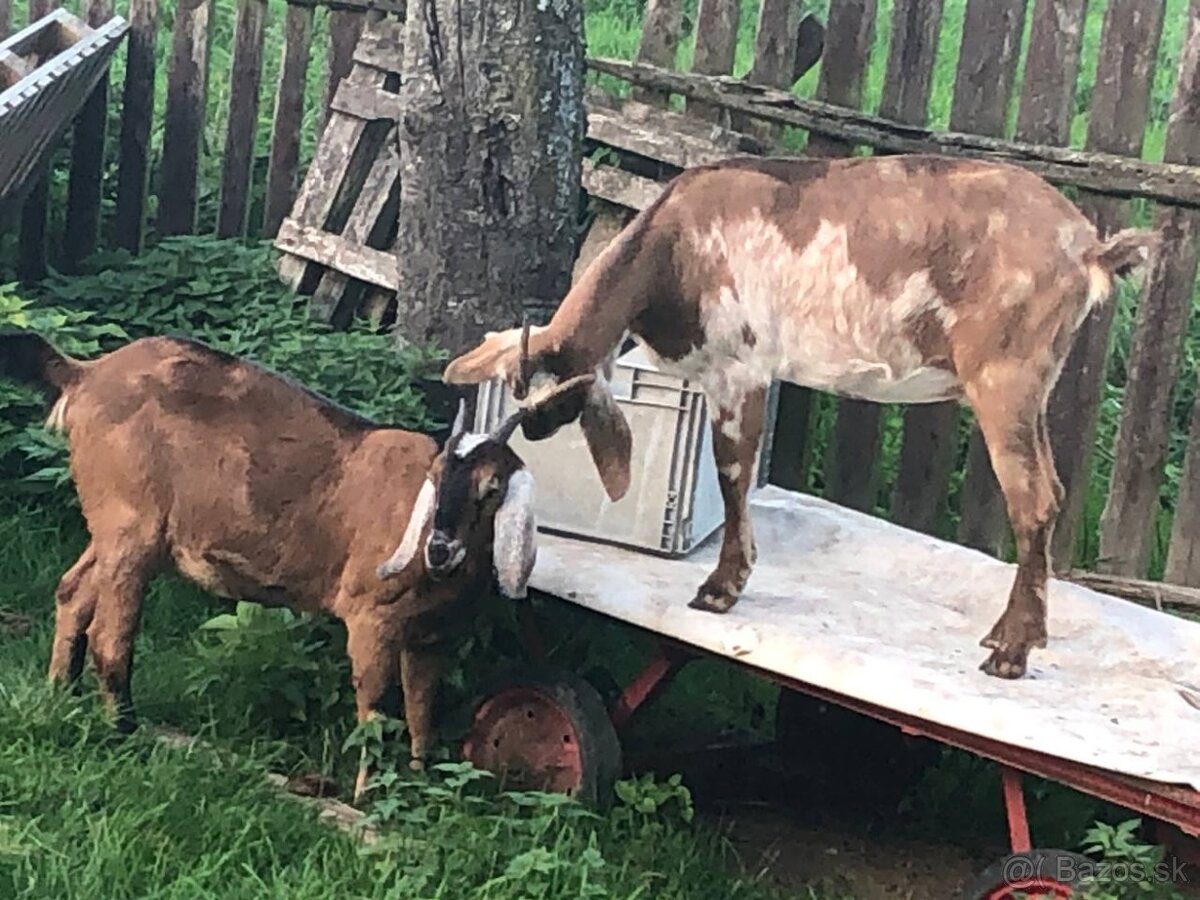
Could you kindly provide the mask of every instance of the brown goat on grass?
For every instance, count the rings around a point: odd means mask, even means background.
[[[345,622],[359,719],[399,713],[401,683],[413,761],[418,764],[430,747],[432,701],[445,651],[438,646],[464,616],[464,605],[496,584],[507,597],[522,597],[535,555],[531,476],[506,442],[525,413],[517,413],[490,435],[465,434],[462,409],[444,450],[428,436],[374,424],[250,362],[184,339],[140,339],[93,361],[73,360],[33,333],[0,335],[0,373],[57,393],[49,422],[69,434],[70,469],[92,540],[59,584],[50,678],[74,685],[89,649],[103,694],[125,731],[134,725],[129,681],[144,589],[154,575],[169,566],[217,596],[330,614]],[[583,378],[556,396],[565,398],[591,381]],[[361,793],[365,773],[360,771],[355,797]]]
[[[844,396],[886,403],[927,403],[955,399],[970,405],[982,429],[1016,537],[1018,567],[1007,607],[982,644],[993,651],[981,668],[992,675],[1013,679],[1024,674],[1030,648],[1045,646],[1048,549],[1063,491],[1054,470],[1045,417],[1046,403],[1081,321],[1112,291],[1113,279],[1143,264],[1157,240],[1151,233],[1126,231],[1103,241],[1080,211],[1042,178],[1012,165],[921,155],[836,160],[742,158],[684,171],[600,253],[572,288],[547,326],[528,332],[523,353],[519,329],[494,334],[446,367],[445,381],[463,385],[501,376],[527,402],[566,379],[601,368],[628,332],[648,348],[663,370],[700,383],[708,399],[726,523],[718,564],[695,594],[691,607],[723,614],[737,602],[757,557],[746,503],[769,385],[775,378]],[[601,378],[558,425],[578,417],[603,484],[614,502],[629,488],[630,429]]]

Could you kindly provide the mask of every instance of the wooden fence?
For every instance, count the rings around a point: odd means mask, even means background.
[[[751,119],[806,129],[808,156],[844,155],[866,146],[877,152],[935,152],[1016,162],[1077,191],[1078,203],[1104,233],[1130,224],[1130,197],[1156,201],[1154,222],[1167,239],[1163,254],[1146,281],[1138,302],[1109,490],[1100,524],[1096,583],[1146,598],[1145,576],[1159,507],[1173,391],[1184,378],[1194,383],[1197,373],[1182,371],[1183,338],[1190,315],[1196,279],[1195,217],[1200,195],[1200,1],[1192,0],[1171,109],[1163,164],[1141,160],[1164,19],[1163,0],[1110,0],[1105,12],[1084,150],[1067,149],[1087,5],[1084,0],[967,0],[948,131],[926,127],[943,10],[942,0],[895,0],[878,114],[862,112],[863,89],[878,22],[875,0],[830,0],[816,100],[801,100],[790,92],[792,73],[773,69],[760,54],[748,80],[716,77],[729,71],[727,56],[715,67],[701,50],[708,40],[728,41],[730,2],[701,0],[698,20],[724,23],[710,33],[698,32],[692,73],[673,72],[683,4],[677,0],[648,0],[643,46],[636,61],[590,60],[590,69],[628,80],[643,99],[683,96],[689,109],[722,110],[736,122]],[[961,408],[952,403],[904,408],[901,449],[892,485],[881,485],[881,405],[841,400],[823,473],[826,497],[864,511],[886,506],[897,522],[930,533],[945,527],[952,478],[965,465],[965,477],[957,498],[958,540],[997,554],[1008,536],[1004,506],[977,427],[964,443]],[[1084,512],[1116,303],[1110,303],[1089,317],[1051,399],[1050,424],[1057,464],[1068,495],[1053,547],[1060,572],[1070,569]],[[1200,398],[1196,403],[1166,564],[1166,581],[1200,587]],[[812,465],[812,393],[788,386],[781,397],[772,479],[788,486],[805,485]],[[765,22],[775,22],[770,39],[798,33],[777,24],[796,11],[793,3],[762,0],[758,51],[789,60],[797,55],[763,37]],[[1016,103],[1015,130],[1006,138],[1009,104]],[[1025,32],[1025,65],[1019,88],[1015,88]]]
[[[631,82],[645,138],[616,168],[585,161],[585,186],[603,208],[580,254],[586,259],[686,160],[779,144],[785,125],[805,130],[808,155],[924,150],[1012,160],[1075,188],[1080,205],[1105,233],[1128,224],[1133,197],[1149,198],[1168,243],[1139,300],[1113,465],[1114,478],[1102,519],[1099,568],[1106,577],[1143,578],[1158,506],[1173,389],[1197,373],[1183,370],[1182,338],[1190,316],[1196,269],[1193,228],[1200,187],[1200,0],[1188,0],[1188,22],[1162,165],[1140,160],[1166,7],[1164,0],[1108,0],[1084,150],[1067,149],[1081,55],[1087,0],[967,0],[947,131],[926,127],[939,43],[943,36],[943,0],[893,0],[890,23],[880,21],[876,0],[830,0],[824,21],[802,14],[801,0],[760,0],[752,66],[743,78],[732,79],[742,4],[736,0],[700,0],[692,17],[684,0],[647,0],[635,64],[593,59],[591,68]],[[207,37],[214,0],[181,0],[173,26],[162,154],[157,185],[148,185],[159,0],[131,0],[114,219],[117,242],[137,253],[142,244],[150,189],[157,195],[156,232],[166,236],[195,230],[199,149],[207,79],[229,78],[231,100],[224,146],[217,234],[275,234],[292,209],[300,177],[298,149],[316,0],[292,0],[287,11],[261,222],[248,222],[253,140],[263,73],[264,0],[239,0],[231,71],[210,73]],[[826,497],[869,511],[884,505],[901,524],[931,532],[945,527],[952,482],[966,468],[953,512],[959,541],[998,553],[1008,533],[1003,504],[977,430],[964,440],[963,411],[951,404],[907,408],[894,485],[882,484],[881,435],[888,420],[881,406],[855,401],[839,402],[828,455],[815,460],[813,432],[819,406],[810,392],[789,386],[781,393],[772,480],[790,486],[806,485],[819,465]],[[1083,516],[1113,318],[1110,304],[1089,318],[1051,401],[1051,431],[1068,501],[1055,537],[1055,559],[1069,567]],[[75,128],[65,263],[85,257],[96,245],[99,196],[94,169],[106,135],[86,114]],[[1167,580],[1200,588],[1200,398],[1196,403],[1166,568]],[[352,65],[365,22],[400,13],[404,0],[339,0],[331,6],[325,109]],[[890,24],[881,98],[875,114],[863,112],[867,73],[878,35]],[[632,134],[627,113],[617,130],[599,102],[589,103],[589,139],[620,148]],[[23,233],[37,235],[46,214],[44,189],[33,192],[25,209]],[[21,268],[31,278],[45,267],[45,241],[22,241]],[[789,89],[821,58],[815,100],[799,100]],[[691,72],[672,72],[688,34],[694,37]],[[89,21],[103,21],[111,12],[111,0],[85,0]],[[665,108],[674,95],[695,127],[685,127]],[[1163,597],[1162,589],[1136,585],[1126,592]],[[659,112],[670,139],[653,141]],[[50,0],[30,0],[31,14],[42,15]],[[1195,595],[1170,591],[1164,596],[1194,603]],[[6,27],[7,0],[0,0],[0,34]]]
[[[229,72],[213,72],[209,57],[215,0],[178,0],[170,36],[160,34],[160,0],[129,0],[124,84],[110,87],[106,78],[74,125],[60,265],[68,270],[99,248],[102,172],[106,141],[106,111],[110,90],[120,95],[121,112],[112,231],[115,244],[136,253],[143,247],[151,196],[157,202],[153,225],[159,237],[195,232],[202,142],[210,78],[228,78],[230,103],[221,162],[220,196],[216,227],[218,236],[273,235],[292,206],[299,176],[305,85],[309,74],[316,9],[327,10],[329,41],[324,101],[327,109],[349,67],[352,52],[366,19],[403,14],[404,0],[288,0],[279,82],[267,88],[275,101],[262,222],[249,222],[255,137],[262,87],[267,0],[237,0],[234,46]],[[47,190],[45,174],[30,190],[21,216],[18,270],[23,279],[34,280],[47,271]],[[156,47],[161,40],[170,40],[165,110],[160,120],[155,118]],[[113,15],[113,0],[82,0],[84,18],[96,27]],[[162,128],[162,148],[155,181],[151,183],[151,134],[155,128]],[[53,0],[28,0],[29,20],[35,21],[51,11]],[[10,0],[0,0],[0,37],[13,28]]]

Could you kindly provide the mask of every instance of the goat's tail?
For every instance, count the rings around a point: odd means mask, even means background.
[[[1098,243],[1085,257],[1089,275],[1089,307],[1106,301],[1112,291],[1114,277],[1124,277],[1130,275],[1145,264],[1161,244],[1161,235],[1156,231],[1129,228],[1119,231],[1106,240]]]
[[[55,396],[55,401],[47,422],[50,427],[60,430],[65,428],[64,416],[68,391],[80,381],[85,371],[85,363],[67,356],[42,336],[30,331],[0,333],[0,375],[29,385]]]

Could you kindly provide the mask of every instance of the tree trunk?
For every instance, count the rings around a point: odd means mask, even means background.
[[[406,26],[402,96],[404,114],[398,128],[401,160],[401,208],[396,248],[399,269],[397,331],[398,340],[435,341],[454,354],[480,341],[486,331],[518,325],[525,314],[533,325],[547,320],[570,286],[578,230],[582,143],[584,131],[582,13],[576,0],[491,0],[486,4],[457,0],[429,0],[411,5]]]

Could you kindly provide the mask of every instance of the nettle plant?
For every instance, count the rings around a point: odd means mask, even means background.
[[[342,332],[312,321],[305,302],[280,283],[268,243],[248,245],[206,237],[167,239],[140,258],[118,253],[95,256],[82,275],[54,275],[18,293],[14,286],[0,287],[0,328],[29,328],[50,337],[66,352],[85,357],[147,335],[177,335],[195,338],[234,355],[249,357],[366,416],[413,430],[431,430],[439,425],[428,412],[420,385],[436,381],[445,354],[433,348],[415,345],[399,348],[390,336],[361,321]],[[0,381],[0,455],[8,475],[20,474],[20,491],[58,492],[65,503],[75,502],[66,478],[64,445],[40,427],[45,405],[39,397],[10,383]]]

